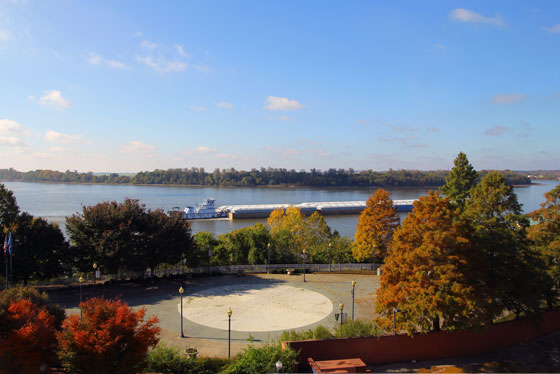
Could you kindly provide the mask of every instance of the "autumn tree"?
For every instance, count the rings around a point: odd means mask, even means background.
[[[53,363],[56,344],[55,331],[61,324],[64,317],[64,310],[55,305],[49,304],[46,294],[39,294],[34,288],[14,288],[0,292],[0,374],[17,373],[37,373],[41,365],[47,365]]]
[[[141,309],[137,312],[133,310],[125,303],[119,300],[113,301],[100,298],[93,298],[80,304],[83,315],[72,315],[64,321],[61,332],[57,333],[59,348],[59,357],[68,373],[83,374],[89,373],[110,374],[135,374],[142,370],[148,349],[157,345],[160,328],[156,326],[158,319],[153,317],[145,321],[145,308]]]
[[[353,255],[356,260],[360,262],[367,260],[383,262],[388,252],[394,231],[398,226],[400,221],[397,210],[389,196],[389,192],[379,188],[366,202],[366,207],[359,216],[353,249]]]
[[[464,272],[464,263],[470,242],[465,237],[462,221],[454,219],[454,208],[448,198],[441,198],[437,192],[430,191],[428,195],[419,198],[414,204],[414,208],[395,231],[391,250],[386,258],[377,299],[376,310],[383,316],[386,323],[391,324],[394,307],[401,310],[397,315],[398,326],[411,333],[418,329],[424,331],[444,329],[450,330],[468,327],[478,324],[479,320],[473,300],[474,288],[469,284]]]
[[[554,189],[544,194],[546,201],[541,204],[541,208],[529,214],[532,219],[537,223],[528,229],[528,237],[533,243],[534,248],[536,249],[543,260],[551,283],[546,296],[549,307],[552,307],[560,291],[560,185],[557,185]]]
[[[460,207],[464,206],[466,200],[469,196],[470,191],[474,186],[478,176],[478,174],[468,160],[466,154],[460,152],[454,161],[454,166],[446,178],[445,183],[440,189],[442,193],[446,196],[455,204]]]
[[[537,315],[539,311],[539,304],[544,292],[542,266],[537,255],[530,247],[526,236],[529,223],[526,217],[522,214],[521,207],[511,186],[506,185],[505,177],[500,172],[491,172],[482,178],[479,184],[471,190],[471,197],[466,202],[463,217],[470,225],[470,238],[472,243],[469,275],[472,283],[476,287],[479,300],[487,300],[486,306],[487,318],[489,322],[506,311],[514,312],[518,317],[522,314]]]

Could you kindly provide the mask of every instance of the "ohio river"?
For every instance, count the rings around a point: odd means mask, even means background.
[[[217,206],[224,205],[282,203],[297,204],[302,202],[367,200],[369,196],[375,192],[376,188],[256,188],[249,187],[235,188],[165,186],[93,185],[29,183],[18,182],[3,182],[6,187],[14,192],[21,210],[57,223],[64,229],[65,217],[82,211],[82,207],[105,201],[115,201],[122,202],[126,197],[137,199],[151,209],[162,208],[166,211],[176,207],[183,209],[188,205],[193,206],[210,197],[215,198]],[[539,208],[539,204],[545,201],[543,194],[556,186],[559,181],[540,181],[537,185],[514,187],[519,201],[523,206],[524,212],[529,212]],[[216,219],[218,220],[193,221],[192,226],[193,233],[201,231],[213,231],[216,235],[267,220],[238,220]],[[358,215],[326,217],[326,221],[333,230],[337,230],[341,235],[353,237],[355,233]],[[391,192],[391,199],[414,199],[427,194],[429,188],[407,187],[385,188]]]

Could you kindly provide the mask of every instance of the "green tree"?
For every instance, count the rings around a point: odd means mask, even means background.
[[[14,254],[13,263],[14,279],[18,279],[23,280],[25,284],[30,278],[39,279],[46,279],[60,276],[68,266],[68,245],[60,229],[56,224],[48,222],[42,218],[36,218],[25,212],[19,215],[15,220],[13,227]]]
[[[356,231],[353,249],[353,255],[356,260],[360,262],[367,260],[383,262],[389,250],[394,231],[398,226],[400,222],[397,210],[389,196],[389,192],[379,188],[366,202],[366,207],[360,214]]]
[[[538,260],[538,256],[530,247],[526,236],[529,223],[521,211],[521,207],[511,186],[506,185],[505,179],[500,172],[492,172],[483,177],[480,183],[471,190],[471,198],[466,202],[463,217],[471,226],[470,238],[472,242],[469,275],[478,295],[477,300],[487,300],[481,307],[486,310],[486,318],[489,323],[505,311],[515,312],[518,317],[522,313],[534,316],[538,315],[540,300],[544,292],[541,284],[542,265]]]
[[[445,183],[440,189],[442,193],[446,196],[455,204],[460,207],[464,206],[465,202],[469,196],[470,191],[474,186],[478,176],[478,174],[469,162],[466,155],[462,152],[460,152],[454,161],[454,166],[446,178]]]
[[[0,184],[0,229],[3,230],[7,229],[13,222],[16,218],[19,212],[19,208],[17,204],[16,199],[12,191],[7,189],[4,184]]]
[[[195,234],[193,238],[194,240],[194,258],[191,259],[191,266],[199,266],[208,265],[209,258],[208,251],[212,251],[215,256],[217,247],[220,243],[215,237],[213,233],[208,231],[202,231]],[[214,261],[213,265],[224,265],[221,263],[215,263]]]

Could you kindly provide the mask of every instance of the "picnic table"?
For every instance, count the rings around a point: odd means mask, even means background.
[[[315,361],[315,363],[321,372],[328,373],[336,372],[341,373],[363,373],[367,372],[367,365],[359,358],[350,358],[348,359],[329,360],[321,361]]]

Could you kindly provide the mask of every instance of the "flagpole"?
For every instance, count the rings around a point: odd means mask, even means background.
[[[7,232],[5,237],[4,244],[4,248],[3,246],[4,252],[5,271],[6,285],[6,291],[9,287],[8,278],[9,277],[8,270],[8,262],[6,254],[7,254]]]
[[[12,264],[13,252],[12,234],[10,231],[9,236],[8,243],[8,247],[10,258],[10,278],[12,286],[13,286],[14,282],[13,281],[13,268]]]

